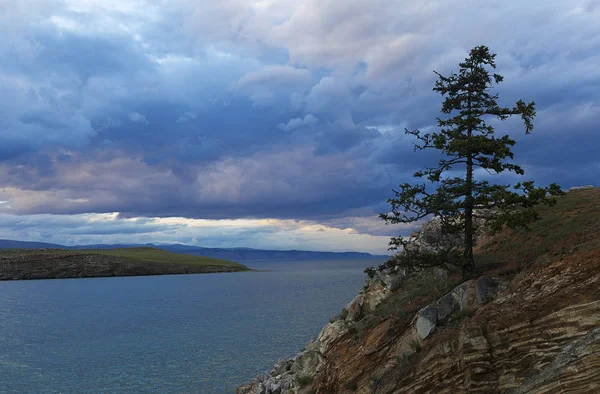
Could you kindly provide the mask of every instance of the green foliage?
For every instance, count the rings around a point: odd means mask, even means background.
[[[375,375],[370,378],[369,386],[370,385],[372,387],[376,387],[379,382],[381,378],[379,375]]]
[[[364,270],[364,271],[367,275],[369,278],[373,278],[376,272],[376,269],[372,267],[369,267]]]
[[[418,353],[421,351],[422,347],[421,342],[418,340],[412,340],[409,345],[413,352]]]
[[[349,311],[345,308],[342,308],[342,309],[339,316],[340,319],[345,320],[348,315]]]
[[[358,384],[355,382],[349,382],[345,384],[345,387],[346,389],[354,392],[358,390]]]
[[[308,375],[303,375],[305,376],[299,376],[296,380],[302,389],[303,388],[313,383],[314,380],[313,377],[312,377]]]
[[[471,310],[463,310],[455,312],[451,316],[451,320],[454,321],[460,321],[466,318],[470,318],[474,316],[475,312]]]
[[[401,259],[397,263],[424,266],[447,264],[463,265],[463,275],[474,269],[473,247],[475,240],[474,219],[481,210],[485,210],[487,220],[492,231],[497,231],[506,226],[512,228],[523,227],[539,218],[534,207],[539,204],[554,205],[557,201],[552,197],[562,193],[558,185],[553,184],[548,187],[537,187],[530,181],[509,185],[492,184],[488,181],[475,179],[474,170],[479,169],[498,174],[507,171],[523,176],[524,170],[518,165],[510,162],[514,156],[511,148],[517,143],[507,135],[496,137],[494,128],[489,121],[495,119],[503,121],[514,115],[520,116],[524,124],[526,135],[532,131],[535,114],[535,103],[519,100],[512,108],[498,106],[498,95],[491,92],[491,88],[502,81],[503,77],[488,70],[496,68],[495,57],[486,46],[478,46],[471,50],[465,61],[459,64],[459,72],[444,76],[436,72],[438,79],[433,90],[445,97],[441,111],[446,117],[437,119],[438,132],[423,133],[419,130],[406,130],[406,134],[414,136],[417,140],[415,150],[435,149],[443,155],[436,166],[415,172],[414,177],[424,179],[426,183],[417,184],[403,183],[388,201],[391,206],[391,212],[379,216],[388,223],[411,223],[434,216],[439,219],[443,233],[464,236],[464,245],[459,251],[455,247],[440,252],[438,256],[431,254],[423,255],[416,251],[409,258]],[[393,237],[390,243],[390,249],[402,248],[408,251],[407,242],[403,237]],[[450,171],[464,173],[463,177],[447,175]]]
[[[415,353],[406,352],[396,357],[396,361],[398,365],[402,366],[408,363],[415,355]]]
[[[452,289],[459,283],[458,280],[442,279],[435,279],[434,273],[430,270],[426,270],[418,276],[412,278],[404,283],[402,288],[392,293],[373,310],[367,310],[364,317],[353,325],[352,331],[355,341],[366,335],[369,330],[381,322],[389,318],[393,318],[398,319],[406,324],[410,323],[410,318],[424,305],[435,300]]]

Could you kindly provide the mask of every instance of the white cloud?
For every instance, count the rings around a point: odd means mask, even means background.
[[[117,213],[95,214],[81,214],[68,216],[43,214],[18,216],[0,212],[0,238],[27,241],[39,241],[69,245],[105,243],[183,243],[206,247],[247,247],[269,249],[296,249],[330,251],[364,251],[381,254],[386,253],[388,237],[362,234],[351,228],[342,229],[321,224],[314,221],[306,221],[267,219],[209,220],[176,217],[158,218],[121,218]]]
[[[129,114],[129,118],[132,122],[136,123],[149,124],[149,122],[146,117],[146,116],[140,113],[136,112],[133,112]]]
[[[187,112],[182,115],[176,120],[176,123],[186,123],[190,121],[194,120],[198,118],[198,116],[196,113],[192,112]]]
[[[258,101],[271,98],[279,92],[289,96],[289,91],[308,89],[311,83],[311,79],[310,72],[306,69],[297,68],[287,65],[274,65],[264,67],[260,69],[248,72],[239,79],[234,86],[235,90],[248,94],[253,100]]]
[[[304,118],[297,118],[291,119],[286,123],[281,123],[277,126],[281,129],[287,132],[289,132],[299,128],[310,126],[314,125],[318,123],[318,118],[311,114],[307,114]]]

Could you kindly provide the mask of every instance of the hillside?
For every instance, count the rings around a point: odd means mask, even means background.
[[[376,257],[386,257],[384,256],[377,256],[362,252],[328,252],[296,250],[269,250],[246,248],[208,248],[196,246],[179,244],[104,244],[68,246],[56,244],[37,242],[31,242],[8,240],[0,240],[0,249],[62,249],[71,250],[104,249],[118,249],[140,247],[149,247],[179,253],[233,261],[272,260],[332,260],[355,259],[364,259]]]
[[[95,277],[156,275],[225,272],[231,272],[249,270],[246,266],[230,261],[180,254],[152,248],[123,248],[108,250],[97,249],[93,250],[33,249],[8,249],[0,250],[0,280],[41,279]]]
[[[425,270],[385,269],[368,278],[362,291],[295,358],[280,361],[271,372],[238,389],[238,393],[282,393],[292,389],[297,393],[593,393],[600,392],[600,188],[570,192],[561,198],[557,207],[541,209],[542,219],[531,226],[530,231],[507,231],[484,239],[477,247],[478,272],[472,279],[463,282],[457,273],[439,268]]]

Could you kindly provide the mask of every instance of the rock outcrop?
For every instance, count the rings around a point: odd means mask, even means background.
[[[376,280],[371,282],[373,293],[365,290],[348,305],[348,316],[327,325],[313,342],[295,358],[277,364],[271,373],[238,390],[240,394],[272,394],[307,391],[309,387],[317,393],[357,392],[362,393],[473,393],[537,393],[564,392],[589,393],[600,392],[600,260],[585,262],[561,261],[511,284],[501,278],[483,277],[462,283],[435,301],[421,308],[404,327],[388,319],[375,325],[358,341],[351,337],[355,323],[351,311],[359,308],[355,304],[368,305],[368,301],[385,299],[386,293]],[[298,383],[304,377],[313,384],[304,388]]]
[[[347,311],[346,317],[340,317],[323,328],[315,341],[311,341],[304,350],[295,357],[278,362],[268,374],[256,378],[251,384],[238,388],[238,394],[278,394],[293,390],[302,390],[302,378],[309,380],[319,375],[326,366],[328,359],[328,354],[335,350],[339,340],[346,336],[363,316],[374,311],[393,291],[397,289],[408,274],[406,270],[386,269],[369,278],[365,286],[358,296],[343,309]],[[502,279],[483,277],[478,279],[465,282],[429,305],[421,309],[414,317],[408,329],[395,345],[402,353],[415,352],[414,344],[419,343],[429,337],[438,329],[446,324],[451,318],[453,312],[472,312],[496,297],[500,289],[507,285]],[[437,270],[433,270],[432,278],[442,275]]]
[[[382,372],[377,384],[377,393],[414,393],[425,392],[448,393],[543,393],[558,392],[593,393],[600,392],[600,270],[597,262],[559,262],[516,283],[512,287],[500,292],[497,298],[490,300],[471,317],[466,318],[457,325],[429,337],[423,344],[423,348],[410,365],[392,367]],[[332,386],[323,379],[320,388]]]

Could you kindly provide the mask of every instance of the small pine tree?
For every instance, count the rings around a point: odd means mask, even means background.
[[[406,130],[407,134],[416,137],[415,150],[436,149],[443,155],[436,167],[416,172],[414,177],[426,179],[435,189],[423,183],[414,185],[407,183],[401,184],[388,201],[391,206],[391,212],[379,216],[388,223],[412,223],[432,216],[438,218],[443,233],[450,234],[459,234],[465,237],[461,255],[457,260],[448,254],[429,256],[411,254],[407,261],[415,265],[433,265],[443,261],[462,265],[464,276],[468,276],[475,266],[473,251],[475,240],[474,218],[479,210],[486,210],[486,223],[490,225],[492,231],[497,231],[505,225],[511,228],[525,226],[539,217],[534,207],[538,204],[554,205],[557,201],[552,196],[563,193],[558,185],[552,184],[548,187],[536,187],[532,181],[518,183],[513,186],[492,184],[484,180],[477,180],[474,172],[477,168],[496,173],[507,171],[522,175],[525,171],[518,165],[508,162],[513,156],[511,148],[516,142],[507,135],[497,138],[492,125],[487,122],[491,118],[504,120],[514,115],[520,115],[524,123],[526,135],[532,131],[535,114],[535,102],[527,103],[520,99],[513,108],[501,107],[497,103],[498,95],[490,92],[491,88],[502,81],[503,77],[487,70],[496,68],[495,57],[486,46],[478,46],[471,50],[469,56],[459,65],[460,71],[447,77],[435,72],[439,77],[433,90],[445,97],[441,111],[447,118],[437,118],[438,132],[424,134],[419,130]],[[405,255],[409,254],[406,241],[401,236],[392,238],[389,249],[405,248]],[[445,176],[449,172],[464,171],[464,176]]]

